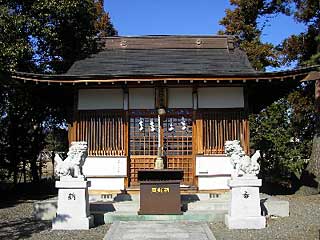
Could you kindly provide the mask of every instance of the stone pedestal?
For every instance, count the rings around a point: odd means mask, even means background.
[[[94,222],[93,216],[90,216],[88,189],[90,182],[80,178],[63,177],[58,181],[56,183],[56,187],[59,188],[58,193],[58,204],[57,213],[56,217],[52,220],[52,230],[84,230],[88,229],[93,226]]]
[[[266,224],[266,220],[265,217],[261,216],[261,212],[259,192],[259,188],[262,184],[262,181],[256,177],[252,176],[244,176],[235,178],[229,180],[228,184],[231,189],[231,196],[229,208],[228,213],[225,217],[225,223],[229,229],[258,229],[265,228]]]

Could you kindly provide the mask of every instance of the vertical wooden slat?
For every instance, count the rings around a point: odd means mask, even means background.
[[[247,113],[242,110],[223,110],[219,111],[213,110],[215,111],[208,111],[202,112],[203,124],[202,133],[203,131],[203,152],[206,154],[219,154],[224,153],[224,147],[225,141],[229,140],[233,140],[237,139],[240,140],[243,148],[246,152],[249,151],[249,125],[247,117]]]

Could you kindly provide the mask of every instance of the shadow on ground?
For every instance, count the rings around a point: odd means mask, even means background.
[[[24,239],[32,236],[32,234],[40,232],[47,229],[51,229],[51,221],[37,221],[30,217],[31,218],[23,218],[15,220],[5,221],[1,221],[0,224],[0,239],[8,239],[13,240],[20,239]]]
[[[38,183],[20,183],[15,186],[7,187],[2,187],[6,184],[0,182],[1,195],[0,196],[0,209],[3,208],[13,207],[18,203],[31,200],[43,200],[48,199],[52,197],[57,196],[57,190],[55,187],[55,179],[47,179],[49,180],[44,180]]]

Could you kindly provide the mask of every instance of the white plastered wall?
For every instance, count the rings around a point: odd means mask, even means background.
[[[89,190],[115,190],[117,191],[125,189],[124,183],[124,179],[127,175],[127,157],[88,157],[85,162],[83,166],[83,173],[91,183]]]
[[[196,156],[196,175],[198,178],[198,186],[199,190],[214,190],[229,189],[228,181],[231,177],[232,171],[233,171],[233,167],[231,163],[230,158],[223,155],[219,156]]]
[[[78,99],[78,110],[86,110],[107,109],[123,109],[123,90],[121,89],[81,89],[79,90]]]
[[[129,109],[154,109],[155,107],[155,92],[154,88],[130,88],[129,91]]]
[[[243,108],[244,106],[244,100],[243,87],[220,87],[212,88],[214,87],[209,87],[207,88],[198,88],[198,107],[201,108]]]
[[[191,108],[193,107],[192,92],[192,88],[169,88],[168,91],[168,107],[171,108]]]

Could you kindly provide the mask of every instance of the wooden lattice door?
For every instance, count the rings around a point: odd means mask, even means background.
[[[184,171],[183,184],[192,185],[194,184],[194,168],[193,164],[192,131],[192,110],[168,110],[167,114],[163,120],[163,141],[164,151],[166,158],[166,162],[167,168],[172,169],[181,169]]]
[[[130,114],[130,129],[129,133],[130,143],[129,147],[130,159],[130,171],[129,175],[130,185],[137,185],[138,183],[137,175],[139,170],[152,169],[154,168],[154,163],[157,156],[158,144],[158,121],[157,112],[152,110],[148,111],[132,111]]]
[[[158,118],[157,113],[154,109],[149,111],[132,111],[130,115],[130,144],[129,148],[130,158],[130,186],[138,184],[137,176],[138,170],[153,169],[155,160],[157,157],[159,132],[160,130],[160,140],[163,147],[163,153],[166,167],[170,169],[182,169],[184,172],[183,184],[193,185],[194,176],[192,144],[192,110],[167,110],[167,113],[161,117],[161,126],[159,130],[158,126]]]

